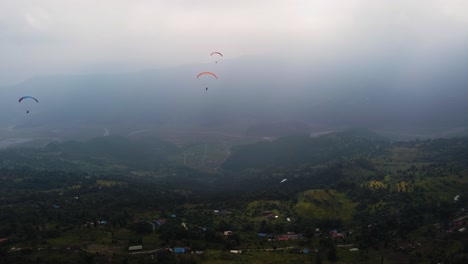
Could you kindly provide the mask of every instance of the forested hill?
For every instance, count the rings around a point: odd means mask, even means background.
[[[363,129],[353,129],[347,131],[328,134],[320,137],[312,137],[308,135],[297,135],[280,138],[272,142],[260,142],[255,144],[239,146],[231,149],[232,155],[223,163],[223,168],[229,170],[240,170],[250,168],[264,169],[269,167],[296,166],[302,164],[319,164],[332,161],[341,158],[349,158],[364,157],[375,154],[380,151],[386,146],[390,145],[390,141],[379,135],[369,130]]]
[[[120,171],[130,169],[136,169],[155,170],[160,168],[161,164],[168,161],[168,157],[180,152],[179,148],[171,143],[154,137],[150,137],[135,139],[131,139],[120,136],[108,136],[95,138],[85,142],[73,141],[69,141],[61,143],[51,143],[44,148],[39,149],[19,148],[0,151],[0,156],[4,167],[12,167],[22,165],[39,169],[48,169],[72,171],[103,171],[107,172],[114,171]]]
[[[128,254],[129,245],[136,243],[151,251],[181,245],[196,250],[224,253],[233,261],[225,263],[238,263],[227,250],[250,250],[249,254],[242,254],[246,263],[258,263],[257,259],[283,258],[274,263],[306,263],[309,255],[296,253],[305,248],[315,248],[327,256],[327,263],[379,263],[383,255],[386,263],[430,263],[434,260],[445,263],[466,263],[467,234],[461,226],[454,227],[455,220],[468,216],[465,210],[468,200],[468,138],[430,140],[406,142],[391,142],[364,131],[353,130],[312,138],[308,135],[281,138],[272,142],[240,146],[226,164],[236,159],[240,161],[233,170],[219,170],[215,173],[204,172],[184,165],[183,158],[192,154],[189,150],[155,138],[103,137],[84,142],[68,142],[51,144],[42,149],[20,148],[0,151],[0,239],[0,263],[105,263],[77,261],[91,257],[110,256],[119,263],[151,263],[150,256]],[[209,252],[190,262],[156,262],[161,263],[218,263],[218,258]],[[278,240],[290,231],[301,235],[302,239],[287,241]],[[338,245],[355,245],[363,255],[358,255]],[[331,230],[341,232],[342,237],[328,238]],[[227,229],[235,233],[230,238],[223,234]],[[76,253],[70,254],[62,249],[74,248]],[[264,248],[279,250],[280,254]],[[259,232],[268,237],[258,237]],[[416,259],[411,262],[401,260]]]

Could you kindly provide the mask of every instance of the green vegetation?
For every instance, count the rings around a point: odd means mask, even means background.
[[[0,152],[0,240],[0,263],[107,263],[111,257],[115,263],[382,263],[465,263],[467,259],[467,232],[457,231],[466,224],[454,220],[466,216],[468,177],[468,138],[406,142],[390,142],[361,130],[330,134],[316,138],[298,136],[237,147],[221,168],[214,165],[224,158],[223,146],[215,143],[195,144],[179,147],[155,138],[130,139],[118,137],[99,138],[86,142],[54,143],[40,149],[9,149]],[[179,157],[185,153],[197,153],[184,167]],[[171,252],[176,247],[183,247],[194,253],[178,254]],[[205,167],[196,165],[218,156],[218,161]],[[143,249],[130,252],[127,247],[142,245]],[[208,159],[198,157],[206,151]],[[240,255],[229,250],[242,250]]]
[[[337,220],[345,222],[351,220],[356,204],[347,198],[345,194],[336,192],[335,190],[330,190],[313,190],[307,191],[299,195],[299,202],[296,204],[295,209],[300,217],[306,218],[324,220],[330,219],[331,220]]]

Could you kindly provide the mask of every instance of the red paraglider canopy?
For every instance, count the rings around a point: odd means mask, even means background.
[[[207,75],[206,74],[214,76],[217,80],[218,79],[217,75],[211,72],[201,72],[201,73],[197,75],[197,79],[198,78],[203,75]]]

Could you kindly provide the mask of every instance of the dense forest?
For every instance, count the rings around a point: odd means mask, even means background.
[[[305,263],[466,263],[468,259],[467,211],[468,167],[468,138],[441,139],[399,142],[391,141],[365,130],[352,130],[315,137],[296,135],[275,140],[231,147],[231,154],[214,170],[203,170],[184,165],[180,158],[188,149],[154,137],[137,139],[115,136],[97,138],[84,142],[52,143],[42,148],[10,148],[0,152],[0,263]]]

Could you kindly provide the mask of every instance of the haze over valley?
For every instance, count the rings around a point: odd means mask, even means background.
[[[468,2],[457,0],[328,1],[316,0],[280,0],[196,1],[56,0],[28,1],[2,1],[0,11],[0,225],[0,263],[206,263],[211,264],[258,263],[392,263],[468,263],[468,192],[468,18]]]

